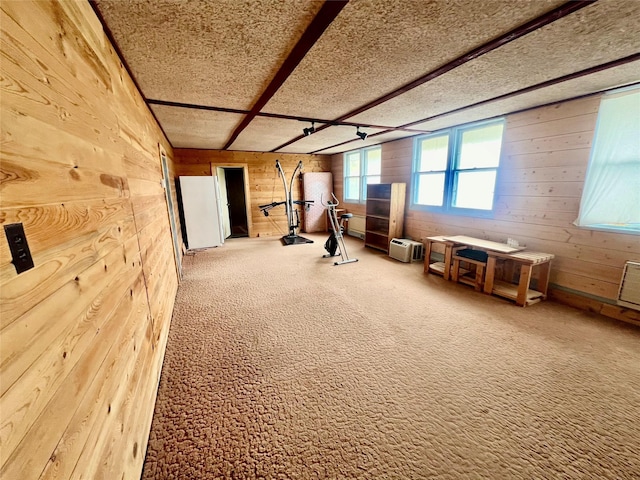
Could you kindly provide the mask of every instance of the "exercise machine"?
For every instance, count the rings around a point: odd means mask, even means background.
[[[280,202],[273,202],[269,204],[260,205],[259,208],[265,216],[269,216],[269,211],[273,208],[284,204],[288,223],[289,233],[281,238],[284,246],[298,244],[312,243],[314,241],[297,235],[296,231],[299,226],[299,212],[293,205],[302,205],[307,212],[314,201],[312,200],[293,200],[292,195],[293,185],[293,181],[297,174],[303,167],[302,161],[299,162],[294,171],[289,185],[287,186],[286,177],[279,160],[276,160],[276,167],[283,183],[285,194],[285,200]]]
[[[354,215],[350,213],[341,214],[339,221],[338,218],[336,209],[339,203],[334,194],[332,192],[333,202],[330,201],[323,205],[327,208],[332,231],[331,232],[329,237],[325,243],[324,247],[328,254],[323,255],[323,258],[327,258],[336,256],[339,254],[342,259],[341,261],[334,262],[334,265],[341,265],[343,264],[357,262],[357,258],[350,259],[347,252],[343,236],[344,226],[344,220],[350,218]],[[339,250],[339,253],[335,253]]]

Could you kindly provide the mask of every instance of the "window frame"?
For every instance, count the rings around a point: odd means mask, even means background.
[[[380,151],[380,162],[382,167],[382,150],[380,145],[375,145],[345,152],[343,156],[343,203],[362,204],[366,204],[367,179],[370,177],[379,177],[379,182],[370,182],[373,184],[377,184],[381,183],[381,173],[373,175],[367,174],[368,153],[374,150]],[[359,175],[348,175],[348,164],[347,157],[357,152],[358,153],[359,167]],[[346,198],[347,186],[347,181],[352,178],[358,178],[358,198]]]
[[[448,214],[478,217],[493,217],[501,162],[503,150],[506,122],[504,117],[451,127],[416,137],[414,144],[414,158],[411,175],[411,196],[410,209]],[[462,149],[462,139],[465,132],[491,126],[499,124],[503,127],[498,161],[496,167],[482,167],[460,168],[460,157]],[[462,207],[456,207],[454,203],[457,194],[459,173],[464,172],[488,172],[495,171],[494,189],[492,199],[492,208],[487,210]],[[446,166],[444,170],[418,171],[421,161],[422,141],[427,139],[444,136],[448,138]],[[423,175],[438,174],[445,174],[442,205],[429,205],[418,203],[417,199],[419,194],[419,180]]]

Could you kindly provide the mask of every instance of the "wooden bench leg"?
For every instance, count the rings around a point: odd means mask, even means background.
[[[427,239],[426,242],[425,252],[424,267],[424,273],[426,274],[430,274],[429,270],[430,260],[432,248],[432,243],[431,241]]]
[[[518,287],[516,302],[517,305],[522,306],[526,306],[527,298],[527,294],[529,287],[531,277],[532,269],[532,265],[522,264],[521,267],[520,277]]]
[[[543,292],[543,299],[546,299],[548,287],[550,271],[550,267],[551,261],[549,261],[540,265],[538,282],[538,291]]]
[[[483,265],[476,265],[475,287],[476,292],[477,291],[482,291],[485,266]]]
[[[485,282],[484,285],[484,293],[488,294],[492,294],[494,282],[495,274],[496,261],[496,257],[489,256],[487,261]]]
[[[445,253],[445,260],[444,279],[448,281],[451,277],[451,265],[453,253],[453,244],[446,244]]]
[[[454,258],[453,263],[453,265],[451,273],[452,277],[451,280],[457,283],[459,278],[459,276],[460,260],[458,258]]]

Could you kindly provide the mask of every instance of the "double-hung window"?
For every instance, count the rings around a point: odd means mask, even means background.
[[[413,173],[413,186],[412,203],[414,207],[445,212],[475,215],[487,215],[493,208],[496,180],[500,159],[504,122],[501,120],[448,129],[425,136],[418,137],[416,141],[416,152]]]
[[[344,201],[352,203],[362,203],[366,201],[367,184],[379,184],[381,179],[381,146],[376,146],[352,151],[346,152],[344,156]]]

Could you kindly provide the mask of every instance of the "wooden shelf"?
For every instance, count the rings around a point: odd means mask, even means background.
[[[380,233],[369,231],[365,231],[365,245],[376,249],[384,251],[388,251],[389,237],[384,233]]]
[[[391,199],[393,195],[392,188],[392,184],[371,184],[367,186],[367,198],[376,199],[386,200],[387,201]]]
[[[475,272],[464,269],[460,267],[459,270],[459,275],[458,282],[461,283],[472,286],[472,287],[476,287],[476,283]]]
[[[388,253],[390,241],[394,238],[401,238],[403,231],[404,210],[406,183],[394,183],[390,184],[367,184],[366,224],[365,231],[365,245]]]
[[[439,274],[444,275],[445,269],[445,263],[443,262],[436,262],[429,264],[429,270]],[[471,271],[463,268],[460,268],[460,275],[462,276],[467,274]]]
[[[371,218],[383,220],[388,220],[389,216],[387,215],[381,215],[371,214],[367,213],[367,218]]]
[[[493,286],[492,293],[514,301],[517,299],[518,285],[498,280],[496,280]],[[545,296],[543,292],[535,291],[537,290],[528,289],[526,295],[526,305],[528,305],[541,301]]]
[[[444,274],[445,270],[445,263],[443,262],[437,262],[429,264],[429,270],[433,271],[442,275]]]

